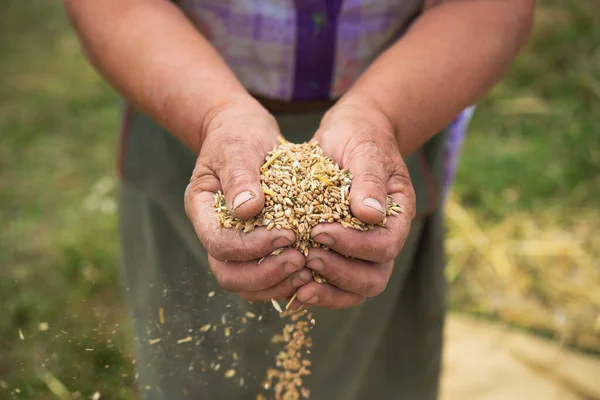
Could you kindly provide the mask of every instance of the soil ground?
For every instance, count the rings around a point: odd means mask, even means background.
[[[529,400],[533,399],[556,400],[591,400],[600,399],[600,358],[572,352],[557,344],[526,333],[508,328],[504,325],[475,319],[460,314],[451,314],[447,320],[441,400]]]

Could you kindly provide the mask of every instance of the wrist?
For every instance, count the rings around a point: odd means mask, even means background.
[[[270,121],[274,121],[273,116],[255,99],[248,93],[248,92],[243,91],[231,94],[223,98],[215,99],[211,105],[207,108],[197,133],[196,147],[199,152],[208,135],[212,132],[217,131],[219,127],[233,120],[238,120],[246,118],[250,120],[262,119]]]
[[[397,138],[392,124],[387,115],[380,109],[376,103],[361,95],[347,93],[334,106],[330,108],[324,116],[314,138],[322,145],[323,149],[327,149],[328,155],[342,165],[347,165],[354,149],[365,144],[381,148],[394,149],[398,148]]]
[[[323,119],[324,124],[339,118],[346,118],[350,117],[368,121],[376,126],[387,131],[395,135],[393,123],[391,119],[380,105],[371,97],[364,93],[353,91],[349,91],[343,96],[337,102],[325,115]]]
[[[321,122],[320,129],[324,133],[328,131],[328,127],[339,126],[340,124],[350,127],[353,125],[357,127],[364,127],[369,135],[386,136],[387,138],[396,140],[397,135],[392,121],[378,103],[368,96],[362,93],[354,92],[348,92],[325,114]],[[354,136],[359,132],[346,132]],[[338,128],[332,131],[339,132]],[[360,132],[366,135],[367,132]]]

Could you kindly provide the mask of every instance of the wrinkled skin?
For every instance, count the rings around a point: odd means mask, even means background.
[[[293,231],[258,228],[246,234],[232,229],[218,229],[214,213],[214,192],[223,191],[228,207],[236,217],[244,219],[257,215],[263,209],[265,199],[260,186],[260,169],[267,153],[277,145],[277,136],[281,135],[273,116],[252,102],[231,105],[214,113],[206,125],[202,149],[185,195],[186,212],[209,255],[209,264],[219,284],[226,290],[238,293],[246,300],[255,301],[289,298],[297,292],[292,308],[304,305],[336,309],[354,306],[384,291],[391,274],[394,260],[402,248],[415,213],[415,196],[406,165],[403,161],[391,125],[385,115],[373,107],[360,102],[346,101],[337,105],[327,113],[314,137],[327,155],[341,166],[349,169],[354,176],[350,191],[352,213],[365,222],[375,224],[383,220],[386,195],[390,194],[405,212],[388,219],[385,228],[376,227],[373,231],[364,232],[344,228],[338,224],[322,224],[312,229],[313,240],[329,247],[332,251],[313,248],[306,257],[295,249],[287,249],[276,257],[268,256],[273,250],[290,245],[296,240]],[[328,283],[318,283],[312,280],[311,268],[325,278]]]
[[[305,256],[295,249],[287,249],[276,257],[268,256],[273,250],[290,245],[295,241],[295,234],[287,230],[268,230],[264,228],[258,228],[248,233],[242,233],[232,229],[217,229],[213,194],[220,190],[224,193],[228,207],[236,217],[244,219],[257,215],[263,209],[265,200],[260,183],[260,169],[268,152],[277,144],[277,136],[281,135],[275,120],[269,113],[252,100],[228,106],[216,111],[205,125],[204,139],[195,168],[185,195],[185,208],[199,238],[209,255],[208,262],[219,284],[226,290],[238,293],[247,300],[256,301],[291,297],[298,288],[312,280],[312,273],[305,267]],[[258,261],[264,257],[260,265]]]
[[[365,103],[349,101],[338,105],[327,113],[314,137],[319,142],[325,153],[341,166],[349,169],[353,176],[350,192],[350,206],[353,214],[363,221],[374,224],[383,221],[386,195],[390,194],[403,209],[404,213],[388,217],[385,228],[377,227],[373,230],[364,232],[344,228],[338,224],[322,224],[314,227],[311,234],[315,241],[328,246],[332,251],[315,248],[310,250],[307,259],[307,266],[327,279],[327,284],[310,282],[299,289],[294,307],[304,304],[334,309],[358,305],[368,297],[376,296],[383,292],[390,278],[395,257],[399,254],[408,235],[415,212],[415,195],[407,168],[401,156],[391,125],[383,113]]]

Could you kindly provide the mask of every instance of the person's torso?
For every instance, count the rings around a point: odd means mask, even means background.
[[[177,0],[179,4],[216,48],[236,75],[252,94],[278,100],[308,100],[335,99],[345,92],[381,51],[398,39],[421,10],[423,0]],[[128,107],[124,122],[120,165],[122,177],[168,207],[174,207],[181,202],[181,194],[187,183],[195,162],[195,156],[160,126],[142,113]],[[417,192],[419,214],[426,215],[439,205],[452,180],[457,155],[473,109],[466,109],[449,127],[447,133],[433,139],[406,160]],[[300,121],[311,120],[312,128],[307,127],[295,140],[309,140],[320,120],[316,116],[291,116],[289,127],[283,127],[286,134],[298,127]],[[280,123],[288,117],[279,115]]]
[[[212,43],[241,82],[253,94],[279,100],[315,100],[336,98],[343,94],[378,55],[403,33],[422,8],[422,0],[180,0],[176,1],[207,39]]]

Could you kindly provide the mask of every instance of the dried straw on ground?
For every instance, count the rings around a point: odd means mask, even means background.
[[[224,196],[220,193],[215,194],[215,205],[219,227],[233,229],[247,233],[258,227],[269,229],[291,229],[296,235],[296,240],[292,246],[307,256],[310,248],[323,247],[311,239],[311,229],[319,223],[340,223],[343,227],[364,231],[375,229],[375,225],[366,224],[353,216],[350,210],[350,186],[353,178],[350,172],[341,168],[329,158],[324,156],[317,142],[293,144],[280,138],[280,145],[267,155],[265,164],[261,168],[261,182],[266,201],[264,209],[255,217],[248,220],[241,220],[233,216],[228,209]],[[310,354],[311,340],[308,334],[315,322],[311,314],[306,311],[286,311],[294,297],[287,304],[285,312],[274,299],[273,304],[282,317],[291,317],[291,323],[286,325],[282,333],[275,336],[272,342],[284,344],[285,349],[276,356],[275,367],[268,370],[264,385],[265,390],[273,389],[275,399],[293,400],[309,396],[309,390],[303,386],[302,377],[310,374],[310,361],[304,358],[306,354]],[[401,207],[389,195],[386,204],[386,216],[378,226],[385,226],[388,217],[403,212]],[[313,272],[314,280],[324,284],[326,280]],[[276,256],[283,250],[277,249],[270,256]]]
[[[446,208],[449,229],[447,243],[449,257],[447,277],[451,285],[450,300],[452,308],[474,313],[490,315],[511,324],[550,335],[562,343],[584,350],[600,353],[600,245],[600,217],[596,210],[580,209],[568,214],[562,209],[539,210],[533,213],[511,215],[495,225],[484,224],[471,212],[460,205],[454,198],[450,198]]]

